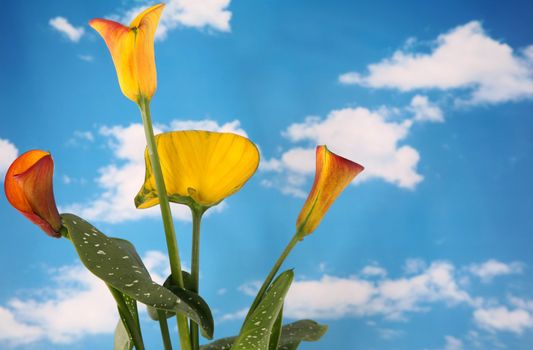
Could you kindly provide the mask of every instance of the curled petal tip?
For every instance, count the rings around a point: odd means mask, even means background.
[[[130,28],[138,27],[144,22],[146,22],[152,20],[156,20],[155,27],[157,27],[158,22],[165,5],[164,3],[160,3],[146,9],[140,13],[134,18],[130,24]]]

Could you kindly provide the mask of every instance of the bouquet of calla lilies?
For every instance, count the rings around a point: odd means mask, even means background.
[[[265,279],[243,321],[239,334],[200,346],[200,334],[210,341],[214,336],[214,322],[210,308],[201,296],[199,285],[199,262],[201,218],[205,212],[239,190],[256,171],[260,156],[257,146],[246,138],[235,134],[197,130],[175,131],[154,135],[150,110],[150,102],[156,90],[157,83],[154,50],[154,36],[164,5],[160,4],[144,10],[127,26],[107,19],[93,19],[89,23],[103,38],[111,54],[122,93],[138,105],[144,126],[147,147],[145,152],[146,170],[145,180],[133,200],[136,207],[142,209],[159,205],[168,251],[171,273],[162,286],[154,282],[132,243],[126,240],[107,236],[85,220],[73,214],[59,214],[53,194],[53,159],[47,151],[29,150],[13,162],[6,174],[4,185],[8,202],[51,237],[69,239],[86,268],[105,283],[116,303],[120,319],[115,330],[114,349],[145,349],[139,317],[138,304],[144,304],[150,317],[160,325],[163,349],[173,349],[167,320],[176,317],[179,338],[173,344],[183,350],[252,350],[297,349],[302,341],[318,341],[328,328],[311,320],[303,320],[283,325],[283,303],[294,276],[292,269],[279,273],[282,264],[296,244],[314,231],[335,199],[364,167],[333,153],[325,145],[316,148],[316,172],[313,186],[296,221],[295,233]],[[183,271],[169,201],[190,207],[192,218],[192,260],[190,273]]]

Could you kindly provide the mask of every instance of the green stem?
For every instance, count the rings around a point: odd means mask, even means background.
[[[170,338],[169,330],[165,311],[159,310],[157,310],[161,334],[165,350],[172,350],[172,346]]]
[[[169,257],[172,277],[174,281],[180,288],[184,288],[180,258],[171,211],[160,163],[155,140],[150,113],[149,100],[140,97],[138,104],[141,112],[149,156],[158,195],[160,207],[164,228]],[[187,318],[182,315],[177,314],[178,329],[180,340],[181,350],[191,350],[191,345],[188,330]]]
[[[124,320],[122,320],[126,323],[125,327],[128,329],[133,341],[136,350],[145,350],[144,345],[142,337],[142,333],[138,319],[134,318],[124,299],[123,295],[119,291],[112,287],[108,285],[110,291],[115,300],[120,314]]]
[[[245,318],[243,325],[253,312],[260,302],[269,286],[279,270],[284,261],[289,254],[295,246],[300,240],[300,236],[298,232],[292,237],[291,242],[289,242],[264,281],[251,306]]]
[[[192,248],[191,275],[193,292],[198,293],[199,291],[199,266],[200,258],[199,260],[200,250],[200,230],[201,220],[202,216],[206,208],[191,206],[192,218],[193,218],[192,225]],[[199,329],[197,324],[191,320],[190,325],[190,331],[192,347],[193,350],[199,350]]]

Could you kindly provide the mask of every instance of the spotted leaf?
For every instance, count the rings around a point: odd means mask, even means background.
[[[269,350],[277,350],[281,334],[282,329],[283,313],[283,306],[277,316],[277,317],[272,329],[269,341]]]
[[[198,323],[201,327],[203,336],[211,340],[214,329],[212,314],[208,306],[202,298],[196,294],[183,289],[171,291],[153,281],[132,244],[125,240],[108,237],[84,220],[72,214],[62,214],[62,224],[67,228],[69,236],[82,262],[87,269],[110,286],[124,294],[144,304],[161,310],[176,312],[184,315]]]
[[[114,350],[132,350],[134,346],[139,349],[143,347],[142,338],[139,322],[137,306],[137,302],[133,299],[122,293],[112,287],[108,286],[111,293],[117,302],[118,312],[119,310],[120,319],[115,329],[114,340]]]
[[[133,348],[133,341],[128,331],[124,325],[122,320],[119,320],[115,329],[114,336],[114,350],[132,350]]]
[[[323,335],[327,332],[328,326],[326,325],[322,325],[312,320],[300,320],[282,327],[282,331],[278,346],[278,350],[296,350],[302,341],[313,342],[320,340]]]
[[[326,325],[322,325],[312,320],[300,320],[293,323],[283,326],[281,330],[281,334],[277,348],[277,350],[296,350],[302,341],[311,342],[318,341],[326,332],[328,327]],[[227,337],[229,338],[224,338],[200,347],[200,350],[230,350],[237,337]]]
[[[194,289],[194,286],[191,275],[186,271],[182,271],[182,275],[185,289],[190,291]],[[177,290],[181,289],[174,283],[171,274],[165,281],[163,285],[166,288],[170,290]],[[154,308],[151,306],[147,305],[147,312],[150,318],[155,321],[159,321],[159,316],[156,308]],[[165,314],[167,319],[171,317],[175,316],[175,312],[171,311],[166,311]]]
[[[278,316],[284,303],[284,299],[292,282],[294,275],[293,270],[288,270],[279,275],[274,281],[265,295],[257,307],[245,322],[238,337],[235,342],[231,350],[247,350],[251,349],[262,350],[268,350],[269,346],[269,341]]]

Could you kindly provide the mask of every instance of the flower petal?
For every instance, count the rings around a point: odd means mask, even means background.
[[[4,187],[7,199],[12,205],[31,221],[39,226],[49,235],[55,237],[62,237],[58,232],[61,227],[61,220],[55,203],[53,191],[53,160],[48,152],[38,150],[34,150],[25,153],[15,160],[8,170],[5,177]]]
[[[343,157],[339,156],[328,150],[327,146],[318,146],[316,150],[316,170],[315,177],[312,189],[300,213],[296,223],[297,231],[302,238],[314,231],[321,221],[326,212],[338,196],[354,178],[357,175],[364,170],[364,167]]]
[[[116,70],[120,86],[123,94],[134,102],[138,102],[141,97],[150,99],[155,92],[157,84],[157,78],[154,53],[154,40],[155,34],[164,5],[165,4],[158,4],[145,10],[134,19],[129,27],[113,21],[104,19],[93,19],[89,23],[103,38],[110,51]]]
[[[201,131],[177,131],[156,135],[156,142],[169,199],[174,202],[191,205],[191,201],[203,206],[208,207],[215,205],[225,198],[238,191],[256,170],[259,162],[259,153],[256,146],[249,140],[236,134]],[[148,155],[146,152],[145,157],[147,165],[145,183],[135,199],[135,203],[138,208],[146,208],[158,204],[157,192]]]

